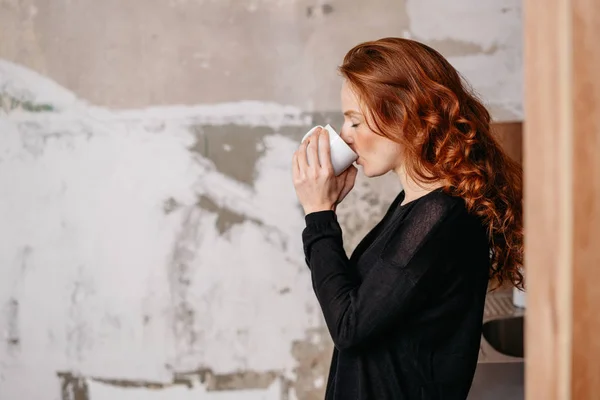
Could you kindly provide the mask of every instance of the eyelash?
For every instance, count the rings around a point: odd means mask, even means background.
[[[358,125],[359,127],[359,123],[351,125],[352,128],[356,128]]]

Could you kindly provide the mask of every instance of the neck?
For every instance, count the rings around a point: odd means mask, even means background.
[[[435,182],[427,183],[418,182],[409,176],[403,165],[394,170],[398,176],[405,194],[402,205],[417,199],[443,186],[443,183],[440,181]]]

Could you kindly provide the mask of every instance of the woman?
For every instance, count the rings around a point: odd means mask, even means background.
[[[522,213],[522,169],[505,154],[490,132],[490,114],[466,88],[456,70],[437,51],[414,41],[394,37],[361,44],[349,51],[339,71],[344,78],[341,99],[345,120],[340,135],[359,156],[357,163],[368,177],[378,176],[394,170],[404,187],[383,218],[355,249],[349,259],[344,251],[341,230],[334,210],[352,188],[357,172],[354,166],[336,178],[332,172],[327,132],[320,129],[303,143],[293,157],[294,187],[306,214],[306,227],[302,234],[306,259],[311,271],[313,286],[335,346],[325,399],[394,399],[465,399],[471,385],[478,356],[485,298],[490,278],[500,284],[506,281],[522,289],[521,267],[523,255]]]

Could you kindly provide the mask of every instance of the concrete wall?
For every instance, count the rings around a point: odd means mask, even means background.
[[[290,157],[303,133],[315,123],[339,123],[339,81],[335,69],[346,51],[356,43],[385,36],[405,36],[428,42],[447,55],[483,96],[498,121],[522,120],[520,1],[380,0],[376,1],[234,0],[104,0],[0,0],[0,331],[0,400],[321,399],[332,346],[312,291],[301,248],[302,213],[290,182]],[[356,188],[339,210],[349,252],[382,214],[400,186],[391,176],[368,180],[360,175]]]

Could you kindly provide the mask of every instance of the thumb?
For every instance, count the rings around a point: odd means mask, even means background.
[[[358,171],[356,167],[352,165],[339,177],[343,179],[343,185],[339,196],[337,202],[341,202],[348,194],[352,190],[354,186]]]

